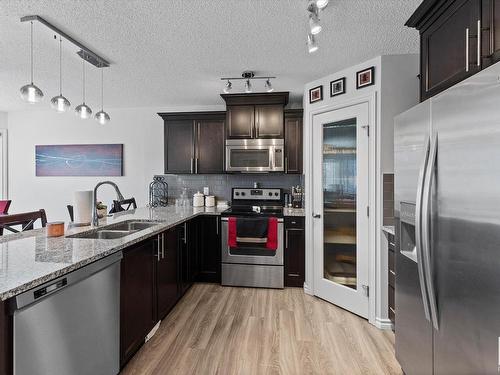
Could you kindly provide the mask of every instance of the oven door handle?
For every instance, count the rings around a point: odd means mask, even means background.
[[[228,222],[228,217],[222,217],[221,220],[221,222]],[[283,218],[277,218],[277,222],[279,223],[283,223],[284,222]]]

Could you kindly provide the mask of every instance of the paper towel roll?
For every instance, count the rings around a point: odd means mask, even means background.
[[[74,194],[74,200],[73,204],[74,210],[74,223],[90,223],[92,216],[92,207],[93,191],[76,191]]]

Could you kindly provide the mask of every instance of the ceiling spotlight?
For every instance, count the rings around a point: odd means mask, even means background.
[[[322,28],[319,21],[320,21],[317,13],[311,13],[309,16],[309,25],[311,34],[315,35],[321,32]]]
[[[316,7],[317,5],[318,9],[323,10],[328,5],[329,1],[330,0],[316,0]]]
[[[223,90],[224,92],[225,93],[229,93],[232,89],[232,83],[228,80]]]
[[[265,88],[267,92],[270,92],[274,91],[274,88],[273,88],[271,83],[269,79],[267,79],[265,83]]]
[[[313,34],[308,34],[307,39],[308,52],[311,53],[313,53],[317,51],[318,49],[318,45]]]
[[[249,79],[248,78],[245,84],[245,92],[247,93],[251,93],[252,91],[252,86]]]
[[[91,108],[87,105],[85,103],[85,61],[86,60],[82,59],[83,64],[83,103],[79,105],[75,108],[75,113],[82,119],[87,119],[91,117],[92,112]]]
[[[25,101],[31,103],[35,103],[41,101],[43,97],[43,93],[33,82],[33,22],[31,22],[30,38],[30,54],[31,76],[31,83],[23,86],[20,90],[21,98]]]
[[[68,110],[70,106],[70,102],[62,95],[62,40],[60,36],[59,38],[60,45],[59,48],[59,65],[60,85],[59,83],[60,89],[60,95],[56,96],[51,99],[51,104],[52,108],[56,110],[58,113],[62,113],[67,111]]]
[[[110,117],[103,109],[103,72],[104,67],[101,66],[101,110],[95,114],[95,119],[99,124],[104,125],[110,121]]]

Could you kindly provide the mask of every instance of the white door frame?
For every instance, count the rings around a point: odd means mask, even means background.
[[[334,104],[319,106],[313,110],[306,114],[306,122],[304,134],[304,151],[305,189],[306,239],[306,281],[304,285],[304,291],[309,294],[315,295],[314,276],[314,255],[313,232],[313,208],[311,202],[313,202],[313,175],[312,170],[313,166],[312,153],[313,147],[312,126],[314,116],[324,113],[363,103],[368,103],[369,111],[368,117],[369,133],[369,202],[370,209],[369,224],[369,236],[368,243],[369,255],[368,259],[369,300],[368,319],[370,323],[376,325],[376,283],[377,273],[376,266],[377,262],[376,231],[376,212],[378,212],[376,195],[377,193],[377,140],[379,131],[378,127],[377,100],[377,93],[373,92],[372,94],[348,99]]]
[[[8,199],[8,133],[7,129],[0,129],[1,146],[2,148],[1,152],[0,171],[2,181],[0,185],[0,199]]]

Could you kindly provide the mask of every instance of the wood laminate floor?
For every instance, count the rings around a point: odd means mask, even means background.
[[[301,288],[290,288],[279,290],[223,287],[215,284],[195,284],[165,319],[154,337],[146,343],[122,371],[122,375],[143,374],[195,374],[199,375],[222,374],[340,374],[344,375],[359,374],[402,374],[401,369],[394,356],[394,336],[392,332],[379,330],[357,316],[320,299],[305,294]]]

